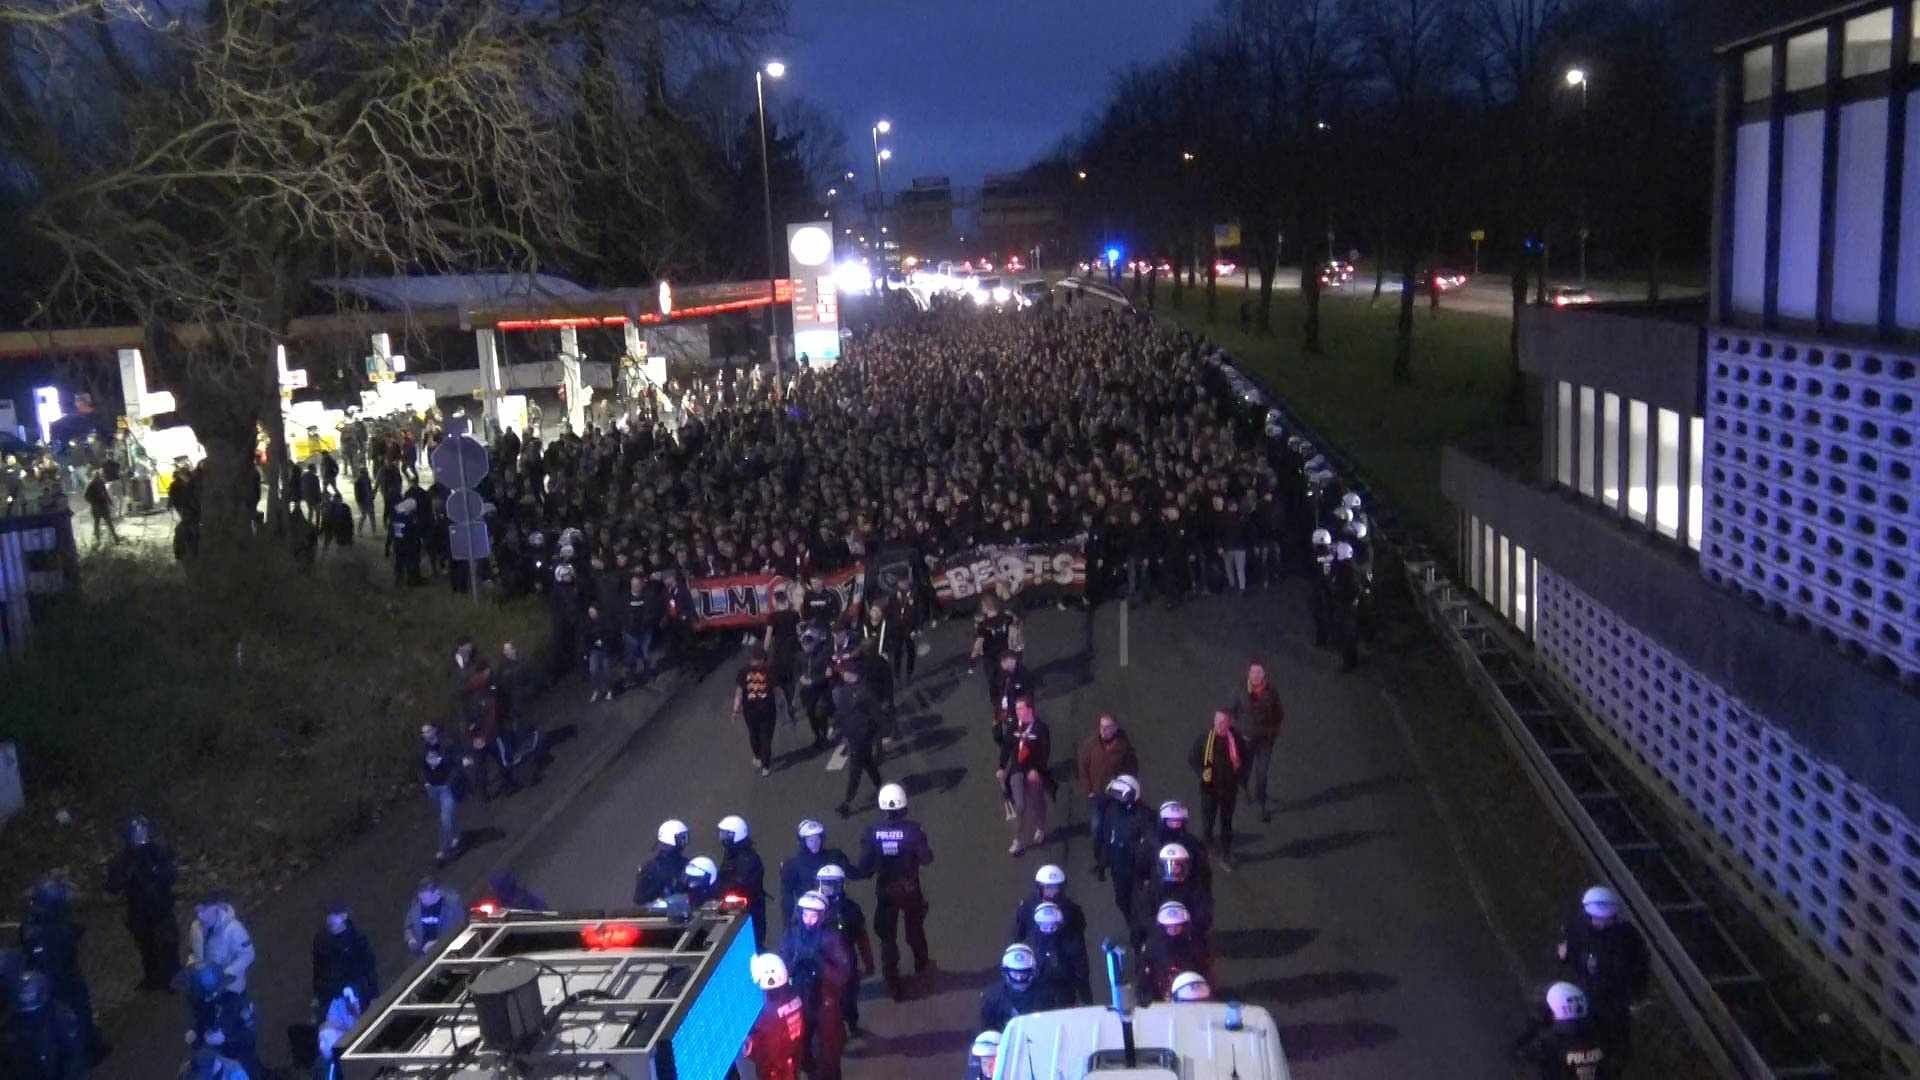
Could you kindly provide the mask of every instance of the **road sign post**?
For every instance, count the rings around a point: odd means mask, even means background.
[[[490,556],[490,539],[484,519],[487,504],[474,488],[488,473],[490,466],[486,448],[469,434],[454,434],[446,437],[430,456],[436,480],[444,481],[450,489],[446,502],[446,511],[450,522],[449,551],[451,558],[467,562],[471,598],[477,603],[481,562]]]
[[[1486,237],[1485,230],[1476,228],[1470,232],[1470,238],[1473,248],[1473,273],[1477,276],[1480,270],[1480,248]]]

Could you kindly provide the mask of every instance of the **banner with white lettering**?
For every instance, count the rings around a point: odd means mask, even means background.
[[[935,565],[932,576],[936,598],[944,607],[974,603],[980,595],[1004,585],[1010,595],[1036,589],[1057,590],[1077,594],[1086,590],[1086,561],[1083,542],[1076,541],[1059,543],[998,545],[982,546],[950,556]]]
[[[688,583],[694,602],[694,617],[697,629],[726,629],[765,626],[773,612],[791,607],[789,592],[794,580],[781,575],[756,573],[691,579]],[[839,609],[844,610],[863,590],[864,566],[855,566],[821,574],[823,587],[836,593],[840,600]]]

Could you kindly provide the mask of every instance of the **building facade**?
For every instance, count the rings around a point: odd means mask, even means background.
[[[1542,453],[1519,469],[1449,448],[1442,482],[1461,519],[1460,576],[1533,644],[1535,658],[1589,725],[1664,803],[1692,847],[1830,990],[1850,1004],[1908,1069],[1920,1067],[1920,628],[1920,448],[1920,143],[1920,2],[1878,2],[1843,8],[1722,49],[1712,290],[1701,308],[1532,309],[1521,317],[1522,366],[1543,394]]]

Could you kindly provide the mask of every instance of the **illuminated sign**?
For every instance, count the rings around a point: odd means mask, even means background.
[[[827,228],[814,223],[788,224],[787,231],[789,253],[795,357],[805,354],[811,364],[836,362],[840,355],[836,270],[833,263],[834,240]]]

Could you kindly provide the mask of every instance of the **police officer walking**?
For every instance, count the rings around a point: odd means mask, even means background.
[[[804,1000],[791,985],[787,965],[778,954],[760,954],[753,958],[750,970],[755,983],[764,993],[763,1006],[749,1034],[744,1054],[753,1063],[760,1080],[799,1080],[801,1065],[806,1056],[807,1030]]]
[[[841,802],[836,809],[842,818],[850,816],[852,800],[857,791],[862,773],[870,777],[876,788],[882,788],[883,781],[875,759],[880,720],[880,703],[864,681],[860,657],[856,654],[842,657],[840,669],[842,684],[833,691],[833,717],[844,740],[847,757],[847,785]]]
[[[1038,981],[1038,961],[1032,948],[1022,942],[1006,946],[1001,959],[1002,979],[983,992],[980,1018],[981,1028],[1000,1032],[1015,1017],[1058,1007],[1066,1002],[1054,998],[1050,987]]]
[[[841,1004],[841,1011],[850,1037],[857,1037],[863,1034],[860,1028],[858,1003],[861,978],[875,973],[876,969],[866,916],[863,909],[845,890],[846,870],[840,864],[828,863],[820,868],[816,876],[817,890],[827,902],[826,926],[840,934],[858,961],[858,967],[850,973]]]
[[[1137,973],[1137,989],[1142,1002],[1170,1000],[1173,982],[1182,972],[1196,972],[1211,981],[1210,961],[1205,947],[1199,938],[1190,932],[1190,914],[1182,903],[1174,900],[1162,904],[1155,915],[1156,933],[1149,938],[1142,950]]]
[[[1571,979],[1584,989],[1595,1032],[1616,1050],[1616,1065],[1622,1065],[1631,1047],[1631,1010],[1634,1001],[1646,993],[1650,970],[1646,945],[1638,929],[1621,917],[1621,904],[1617,893],[1608,886],[1595,885],[1583,893],[1581,915],[1569,921],[1556,951]]]
[[[819,870],[829,864],[848,867],[853,861],[840,849],[826,845],[825,826],[817,820],[807,818],[797,825],[798,848],[795,854],[784,861],[780,869],[783,927],[791,931],[796,915],[795,905],[803,893],[815,889]]]
[[[877,802],[885,819],[869,826],[863,839],[861,860],[850,876],[859,879],[876,878],[875,919],[880,940],[882,970],[890,994],[896,1001],[905,1000],[896,935],[904,916],[906,941],[914,956],[914,975],[918,976],[933,966],[924,932],[928,906],[920,879],[920,869],[934,862],[934,854],[923,827],[906,816],[907,796],[900,784],[886,784],[880,791]]]
[[[1567,982],[1556,982],[1546,993],[1547,1017],[1524,1034],[1514,1045],[1514,1058],[1535,1068],[1541,1080],[1612,1080],[1620,1075],[1623,1061],[1610,1054],[1589,1015],[1588,995],[1575,985]]]
[[[1035,906],[1031,928],[1022,941],[1033,950],[1037,965],[1037,979],[1046,995],[1061,1006],[1091,1003],[1090,965],[1084,931],[1075,932],[1070,927],[1070,919],[1054,901],[1045,901]]]
[[[722,857],[718,867],[717,889],[721,895],[736,894],[745,899],[752,923],[756,952],[763,951],[766,931],[765,871],[763,861],[753,845],[746,820],[738,815],[727,815],[718,822],[719,837],[722,847]]]
[[[96,1058],[105,1055],[95,1026],[89,988],[80,969],[79,941],[85,931],[72,920],[72,888],[64,879],[50,876],[37,883],[30,895],[28,911],[18,931],[24,968],[46,976],[48,989],[55,1001],[67,1008],[76,1019],[87,1053]]]
[[[124,845],[107,867],[106,890],[126,898],[126,923],[139,948],[143,974],[142,989],[167,990],[180,968],[180,936],[176,919],[174,887],[178,872],[172,853],[154,837],[151,824],[145,816],[135,815],[127,825]]]
[[[189,967],[186,978],[190,1024],[186,1041],[194,1048],[210,1048],[239,1064],[250,1078],[262,1074],[257,1051],[257,1019],[254,1005],[244,992],[230,987],[222,970],[212,963],[200,962]]]
[[[1152,834],[1152,822],[1139,805],[1139,783],[1131,774],[1117,776],[1107,785],[1108,807],[1101,819],[1101,835],[1095,839],[1098,846],[1096,877],[1111,875],[1114,900],[1124,922],[1130,927],[1136,922],[1133,907],[1134,889],[1141,872],[1138,863]]]
[[[51,981],[43,971],[29,970],[9,980],[9,1011],[0,1030],[0,1069],[7,1077],[22,1080],[79,1080],[87,1075],[91,1061],[81,1023],[72,1010],[54,997]]]
[[[846,987],[852,978],[852,957],[843,938],[825,925],[827,900],[817,892],[808,892],[796,903],[797,922],[782,943],[781,956],[804,1002],[811,1043],[809,1075],[815,1080],[838,1080],[846,1035],[840,1010]]]

